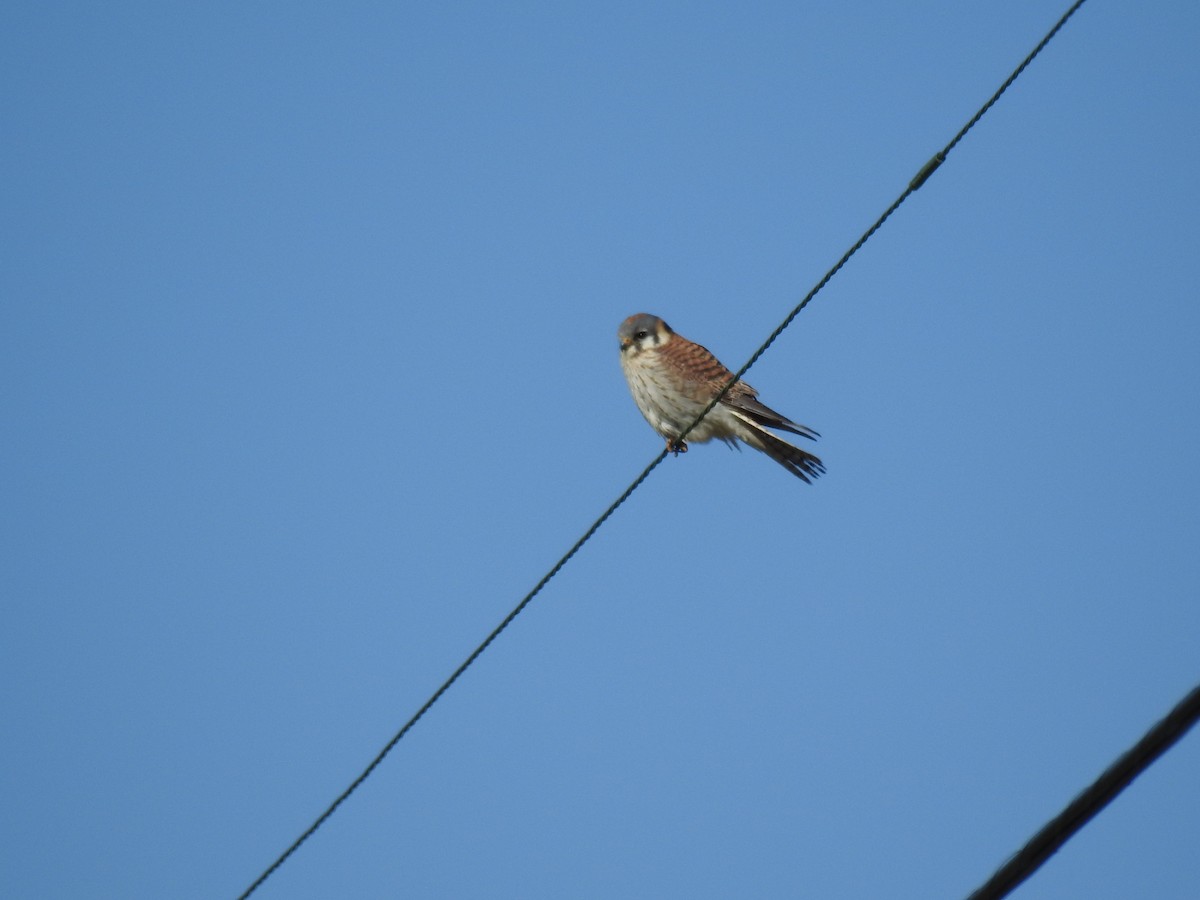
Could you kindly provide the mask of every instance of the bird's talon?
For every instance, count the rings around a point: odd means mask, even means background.
[[[679,440],[669,440],[667,443],[667,447],[670,452],[676,456],[681,453],[685,453],[688,451],[688,447],[685,441]]]

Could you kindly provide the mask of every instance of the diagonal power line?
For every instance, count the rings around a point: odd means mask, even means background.
[[[396,745],[525,608],[647,478],[666,457],[669,451],[664,448],[539,581],[535,586],[445,681],[387,743],[362,772],[294,842],[239,896],[238,900],[246,900],[323,825],[346,799],[369,777]],[[1015,81],[1086,0],[1077,0],[948,144],[936,153],[919,171],[900,195],[843,255],[791,311],[782,322],[679,437],[681,442],[723,397],[732,385],[748,371],[808,304],[883,225],[898,208],[928,180],[955,147]]]
[[[1129,750],[1119,758],[1091,785],[1076,797],[1065,809],[1049,822],[982,885],[967,900],[998,900],[1006,896],[1029,877],[1135,779],[1189,731],[1200,718],[1200,686],[1197,686]]]
[[[921,168],[904,191],[794,308],[741,368],[735,372],[729,381],[677,440],[682,441],[721,400],[732,386],[749,370],[816,295],[909,197],[918,190],[941,165],[948,155],[991,108],[1083,4],[1087,0],[1077,0],[1062,16],[992,95],[950,141]]]

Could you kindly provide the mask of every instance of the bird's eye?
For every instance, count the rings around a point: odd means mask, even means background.
[[[647,331],[642,330],[637,332],[634,336],[636,340],[642,340],[648,337],[649,335]]]

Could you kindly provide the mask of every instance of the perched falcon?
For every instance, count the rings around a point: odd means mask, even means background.
[[[626,319],[618,329],[622,368],[635,402],[648,423],[666,440],[668,449],[676,453],[687,451],[687,444],[678,437],[695,420],[733,375],[707,349],[675,333],[661,318],[641,312]],[[806,426],[796,424],[759,402],[756,389],[739,380],[687,436],[688,441],[704,442],[717,438],[735,447],[737,439],[761,451],[807,483],[825,471],[821,459],[767,431],[766,427],[783,430],[814,440],[819,434]]]

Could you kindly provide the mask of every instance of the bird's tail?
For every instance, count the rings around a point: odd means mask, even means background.
[[[742,438],[747,444],[763,452],[796,476],[808,483],[825,472],[823,464],[818,457],[767,431],[757,424],[739,416],[747,427]]]

